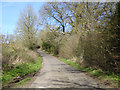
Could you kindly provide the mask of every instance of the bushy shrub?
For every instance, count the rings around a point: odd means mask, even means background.
[[[29,50],[28,49],[24,47],[19,47],[17,44],[17,48],[15,43],[14,45],[12,44],[13,45],[7,44],[3,44],[2,47],[2,63],[3,69],[4,69],[8,68],[5,66],[9,66],[13,67],[14,65],[19,63],[20,64],[28,62],[34,62],[34,57],[28,53],[31,51]]]
[[[105,34],[97,32],[89,32],[89,33],[82,36],[80,36],[79,43],[78,42],[78,47],[76,49],[76,56],[77,56],[79,60],[81,60],[80,57],[83,57],[82,60],[83,58],[82,62],[80,61],[78,62],[81,62],[80,64],[86,67],[99,68],[106,71],[113,72],[118,72],[118,65],[120,65],[117,61],[116,63],[115,57],[114,59],[111,51],[112,46],[108,43],[108,38],[110,38],[105,35]]]
[[[45,31],[40,31],[39,36],[38,34],[39,40],[38,38],[39,41],[38,42],[42,50],[44,50],[55,55],[58,55],[59,51],[59,47],[61,44],[61,36],[59,32],[55,31],[47,30],[43,30]]]
[[[52,53],[56,55],[58,54],[58,48],[56,48],[53,44],[52,46],[51,42],[43,42],[42,47],[42,49],[48,52],[48,53]]]
[[[62,44],[59,49],[59,56],[67,59],[70,59],[76,56],[75,54],[75,50],[77,46],[79,39],[79,34],[76,34],[71,36],[69,35],[63,36],[66,38],[63,38]]]

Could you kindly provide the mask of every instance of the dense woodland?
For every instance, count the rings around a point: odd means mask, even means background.
[[[49,3],[49,2],[44,4],[40,9],[38,15],[34,12],[34,8],[32,6],[28,5],[20,14],[19,18],[14,35],[1,35],[2,43],[2,62],[3,70],[15,68],[15,65],[19,63],[22,64],[28,62],[33,62],[36,55],[33,55],[34,52],[32,50],[36,51],[36,48],[40,47],[40,49],[45,51],[56,56],[57,56],[71,60],[78,63],[83,67],[88,67],[96,69],[99,69],[103,71],[107,71],[107,72],[120,74],[120,40],[120,2],[103,2],[105,3],[99,2],[53,2]]]

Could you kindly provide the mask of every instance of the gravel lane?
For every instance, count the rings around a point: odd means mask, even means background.
[[[38,75],[31,85],[30,84],[29,88],[95,88],[93,89],[100,88],[106,88],[106,86],[99,84],[96,80],[85,74],[85,73],[78,70],[76,70],[70,66],[66,64],[59,60],[55,57],[45,53],[39,50],[38,52],[39,52],[43,59],[43,62],[42,67],[39,74]]]

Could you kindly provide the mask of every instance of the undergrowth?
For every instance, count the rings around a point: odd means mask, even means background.
[[[37,71],[41,68],[42,58],[40,56],[34,61],[36,62],[31,62],[17,65],[16,68],[9,70],[5,70],[3,71],[2,80],[2,85],[4,86],[8,85],[8,83],[13,81],[13,79],[18,78],[19,76],[19,78],[25,75],[36,72]]]

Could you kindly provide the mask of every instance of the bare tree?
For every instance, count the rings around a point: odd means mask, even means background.
[[[53,3],[47,3],[46,6],[45,4],[43,8],[39,10],[40,14],[44,16],[42,17],[45,17],[46,22],[48,22],[49,23],[51,18],[55,20],[53,21],[56,21],[56,23],[58,26],[59,24],[58,29],[61,27],[62,27],[62,31],[65,32],[66,20],[65,22],[66,18],[66,15],[64,5],[63,4],[65,3],[59,3],[55,2]]]
[[[65,2],[66,6],[65,7],[66,10],[70,12],[69,14],[66,14],[67,16],[66,15],[67,19],[67,23],[68,23],[72,26],[73,30],[71,31],[76,32],[81,32],[81,30],[84,31],[89,31],[97,29],[95,28],[103,27],[106,22],[108,22],[109,18],[111,15],[112,11],[115,11],[112,9],[116,9],[114,8],[115,4],[116,3],[107,3],[93,2],[87,3],[89,2],[73,2],[69,3]],[[106,16],[106,20],[105,18]]]
[[[32,49],[36,43],[36,35],[38,28],[37,17],[34,11],[33,10],[32,6],[28,6],[21,12],[19,20],[17,24],[17,32],[19,36],[19,37],[22,41],[25,46]]]

